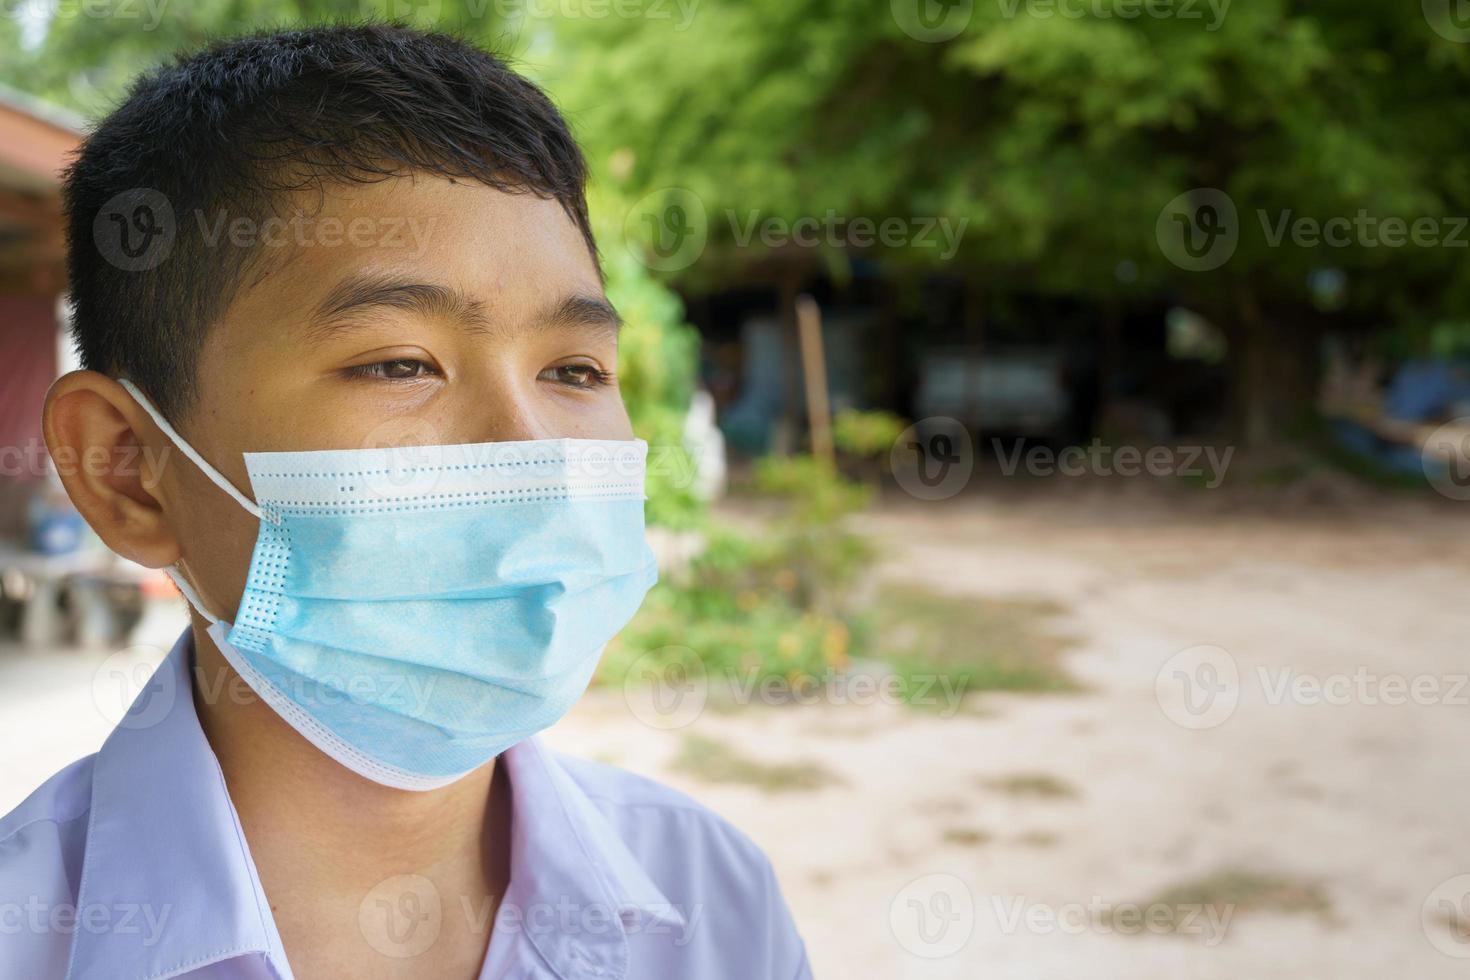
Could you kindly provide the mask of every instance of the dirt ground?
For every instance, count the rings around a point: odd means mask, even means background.
[[[1207,493],[1163,493],[1148,487],[1072,486],[975,495],[940,503],[887,501],[863,525],[884,547],[880,576],[966,596],[1050,598],[1067,610],[1054,626],[1077,640],[1064,663],[1085,689],[1078,694],[973,696],[953,715],[883,703],[707,709],[672,731],[648,726],[619,690],[594,690],[549,737],[559,747],[643,772],[682,788],[733,820],[771,855],[819,978],[1334,978],[1461,977],[1470,965],[1470,869],[1470,751],[1470,656],[1470,506],[1415,498],[1245,500]],[[0,656],[0,812],[53,770],[99,745],[108,725],[92,705],[96,657]],[[674,764],[694,736],[727,746],[762,773],[820,771],[832,778],[815,786],[747,779],[713,783]]]
[[[591,698],[557,733],[559,743],[674,782],[736,821],[772,855],[819,978],[1323,978],[1461,977],[1470,969],[1470,883],[1466,818],[1470,811],[1470,655],[1470,508],[1436,500],[1388,498],[1245,500],[1099,486],[882,507],[866,528],[884,544],[883,576],[979,597],[1050,597],[1071,610],[1056,625],[1080,641],[1066,662],[1087,690],[1069,696],[984,695],[951,718],[888,705],[821,705],[704,713],[689,728],[769,763],[818,762],[842,782],[806,792],[704,784],[670,768],[677,739],[626,727],[627,708],[605,693]],[[1169,658],[1201,645],[1222,648],[1239,670],[1232,715],[1191,717],[1157,683]]]

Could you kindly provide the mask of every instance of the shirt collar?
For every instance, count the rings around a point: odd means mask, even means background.
[[[192,631],[187,628],[101,749],[94,764],[90,821],[77,901],[77,919],[67,980],[159,980],[243,955],[260,957],[263,976],[289,977],[280,940],[217,760],[199,725],[191,686]],[[522,935],[565,980],[619,980],[627,975],[629,933],[652,922],[681,927],[684,921],[585,792],[538,740],[528,739],[502,754],[512,787],[511,880],[497,919],[492,959]],[[87,928],[88,914],[107,927]],[[135,929],[121,926],[130,915]]]
[[[497,917],[496,936],[517,931],[533,944],[550,966],[566,980],[616,980],[627,975],[629,955],[628,933],[656,924],[682,928],[686,920],[657,887],[611,825],[545,746],[533,738],[518,744],[500,757],[508,769],[513,797],[510,885]]]
[[[191,631],[187,628],[104,744],[94,762],[91,807],[86,847],[78,895],[78,921],[67,980],[152,980],[243,955],[268,954],[280,945],[217,760],[199,725],[190,685]],[[99,907],[118,917],[122,907],[136,907],[163,924],[156,930],[86,930],[81,922],[88,909]]]

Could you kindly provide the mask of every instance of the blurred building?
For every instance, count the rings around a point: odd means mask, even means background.
[[[850,256],[842,275],[795,262],[782,266],[778,254],[762,266],[737,266],[711,289],[683,292],[689,318],[702,335],[702,382],[715,397],[719,421],[733,449],[749,455],[800,448],[806,429],[806,401],[791,304],[798,293],[812,294],[822,310],[826,373],[831,411],[882,409],[910,420],[940,415],[958,420],[972,433],[1064,444],[1083,443],[1105,431],[1116,437],[1164,439],[1217,431],[1225,400],[1224,351],[1190,339],[1208,326],[1162,297],[1109,306],[1011,290],[988,290],[959,274],[916,273],[874,259]]]
[[[25,533],[26,501],[41,477],[41,409],[44,393],[58,374],[62,355],[61,298],[65,288],[64,239],[59,190],[60,172],[82,137],[82,119],[0,86],[0,371],[4,380],[0,387],[0,538],[17,538]]]

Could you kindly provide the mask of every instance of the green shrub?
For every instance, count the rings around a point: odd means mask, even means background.
[[[906,427],[905,420],[889,412],[847,409],[838,412],[833,419],[833,437],[836,448],[841,452],[863,459],[882,459],[887,456]]]
[[[782,515],[759,533],[715,524],[706,528],[707,546],[675,579],[657,584],[637,617],[609,647],[599,675],[603,681],[620,682],[633,662],[650,652],[676,660],[692,649],[709,675],[754,681],[776,676],[793,684],[847,667],[855,639],[866,635],[850,604],[853,587],[873,560],[867,541],[843,528],[843,519],[867,503],[869,491],[845,479],[831,467],[807,456],[764,459],[757,465],[755,492],[784,503]]]
[[[621,246],[621,227],[604,220],[598,222],[607,296],[625,321],[619,337],[619,383],[635,434],[649,443],[648,495],[647,518],[650,524],[679,530],[699,525],[705,509],[691,487],[694,460],[683,446],[683,424],[697,379],[699,339],[697,331],[685,322],[682,301]],[[611,217],[621,213],[619,204],[603,200],[597,213]]]

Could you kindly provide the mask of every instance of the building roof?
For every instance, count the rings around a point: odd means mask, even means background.
[[[62,288],[64,241],[60,196],[61,172],[80,143],[85,131],[82,117],[5,86],[0,86],[0,294],[19,292],[49,293]]]
[[[59,172],[85,132],[85,121],[81,116],[0,84],[0,189],[46,191],[54,188],[59,181]]]

